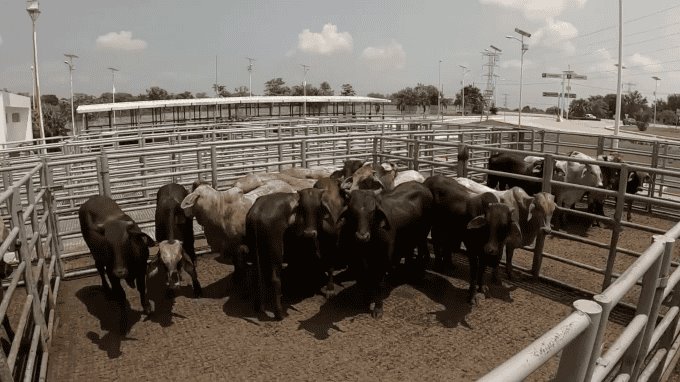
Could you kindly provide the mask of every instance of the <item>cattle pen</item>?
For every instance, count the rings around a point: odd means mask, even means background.
[[[167,378],[222,379],[229,373],[239,379],[252,379],[260,373],[285,379],[479,379],[490,381],[532,380],[587,381],[663,380],[671,375],[679,353],[680,253],[673,243],[680,234],[680,143],[670,141],[592,136],[496,126],[450,124],[428,120],[354,119],[311,117],[162,125],[83,134],[75,138],[40,146],[17,147],[0,152],[2,178],[1,213],[11,232],[0,248],[3,256],[15,242],[18,257],[4,282],[0,318],[7,316],[16,332],[0,353],[0,380]],[[186,186],[200,179],[223,191],[244,174],[296,167],[339,167],[346,158],[395,163],[401,169],[417,170],[426,176],[440,174],[484,181],[489,156],[497,151],[545,157],[544,179],[515,175],[509,176],[540,183],[546,193],[562,186],[610,195],[605,216],[559,208],[581,224],[562,230],[541,230],[535,244],[515,256],[521,279],[492,287],[491,298],[472,308],[464,304],[465,278],[459,270],[448,276],[429,271],[424,282],[411,288],[395,287],[386,303],[394,302],[382,323],[351,307],[355,297],[350,287],[328,302],[319,296],[292,304],[292,316],[281,322],[258,322],[249,316],[248,306],[227,294],[230,266],[218,261],[203,244],[198,276],[207,278],[206,299],[194,300],[178,296],[173,302],[157,295],[156,306],[167,315],[141,322],[138,311],[131,338],[115,334],[94,289],[96,272],[77,223],[77,209],[90,195],[109,195],[148,232],[152,233],[156,189],[172,181]],[[571,160],[615,168],[621,173],[618,190],[601,190],[551,179],[553,160]],[[642,194],[625,194],[627,175],[633,171],[647,172],[652,180]],[[591,155],[618,152],[626,158],[625,164],[568,158],[566,154],[574,149]],[[195,363],[196,370],[174,370],[183,356]],[[261,352],[261,346],[279,350],[287,339],[293,353]],[[624,204],[633,200],[634,221],[624,219]],[[604,225],[583,230],[593,219]],[[133,310],[140,305],[128,291]],[[330,358],[320,356],[315,348],[331,354]],[[542,314],[551,318],[534,322]],[[88,345],[89,353],[77,347]],[[228,341],[216,333],[227,333]]]

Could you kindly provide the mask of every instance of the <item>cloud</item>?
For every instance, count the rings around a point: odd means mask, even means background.
[[[605,48],[601,48],[589,54],[593,59],[596,63],[590,66],[588,69],[589,72],[595,72],[607,74],[608,73],[616,73],[616,67],[615,65],[617,62],[616,58]]]
[[[521,63],[520,59],[512,59],[510,60],[502,60],[500,63],[500,67],[504,69],[520,69],[521,65]],[[525,68],[534,66],[533,61],[530,60],[525,58],[523,64]]]
[[[385,68],[404,69],[406,58],[406,53],[401,45],[393,39],[388,45],[376,47],[368,47],[363,50],[361,57],[365,60],[372,66],[377,69]]]
[[[312,32],[308,29],[303,30],[298,36],[298,49],[304,52],[325,55],[330,55],[334,53],[345,51],[351,52],[353,47],[353,40],[350,32],[338,32],[337,26],[327,22],[323,27],[321,33]]]
[[[561,51],[566,54],[573,54],[575,51],[575,46],[570,40],[574,38],[578,35],[578,30],[574,25],[568,22],[557,20],[552,18],[548,18],[545,25],[532,34],[530,42],[534,45]]]
[[[649,72],[659,72],[662,68],[658,61],[646,56],[644,56],[638,53],[635,53],[627,60],[629,65],[631,68],[636,67],[642,70]]]
[[[131,51],[136,51],[143,50],[147,47],[147,43],[144,40],[132,38],[132,32],[128,31],[121,31],[119,32],[111,32],[97,37],[96,42],[97,48],[104,49]]]
[[[478,0],[482,4],[495,5],[520,11],[529,19],[534,20],[541,20],[546,18],[555,17],[561,14],[564,10],[575,7],[582,8],[588,0]]]
[[[1,46],[3,42],[2,37],[0,34],[0,44]]]

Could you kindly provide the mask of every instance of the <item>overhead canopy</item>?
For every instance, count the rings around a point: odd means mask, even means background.
[[[85,105],[79,105],[76,112],[80,114],[89,113],[137,109],[147,109],[156,108],[194,106],[234,104],[272,104],[301,103],[305,102],[310,103],[388,103],[392,101],[386,99],[358,96],[255,96],[251,97],[235,97],[213,98],[180,99],[164,100],[142,101],[112,103]]]

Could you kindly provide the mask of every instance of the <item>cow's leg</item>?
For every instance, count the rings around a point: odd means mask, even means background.
[[[472,253],[468,250],[468,254],[470,274],[470,281],[468,301],[472,304],[475,305],[476,284],[478,268],[478,259],[476,255]]]
[[[274,294],[274,315],[277,320],[282,320],[284,316],[284,312],[281,301],[282,297],[281,271],[282,263],[272,264],[271,275],[271,281]]]
[[[112,272],[107,272],[111,285],[112,294],[118,303],[120,314],[119,326],[122,333],[128,333],[127,309],[126,298],[125,293],[121,285],[121,280],[114,276]]]
[[[336,293],[335,289],[334,276],[335,265],[338,257],[337,248],[333,245],[325,245],[320,249],[322,250],[321,255],[324,266],[327,276],[325,290],[322,291],[325,297],[328,298],[334,297]]]
[[[383,274],[378,281],[374,288],[372,288],[374,294],[373,299],[375,303],[374,307],[371,314],[373,318],[378,319],[382,318],[383,314],[383,303],[384,297],[386,293],[386,283],[384,273]]]
[[[143,312],[147,316],[154,312],[153,304],[149,301],[146,288],[146,274],[144,273],[136,277],[136,285],[139,292],[141,304],[142,304]]]
[[[632,214],[631,214],[633,202],[634,201],[630,200],[627,203],[627,213],[626,218],[629,223],[632,219]]]
[[[488,288],[484,283],[484,276],[486,268],[486,262],[483,260],[481,260],[478,265],[477,274],[477,283],[478,291],[485,294],[488,292]]]
[[[419,260],[418,269],[419,275],[422,276],[427,266],[428,262],[430,258],[430,254],[429,249],[427,243],[427,239],[426,234],[423,239],[419,241],[418,248],[418,256]]]
[[[108,283],[106,279],[106,270],[104,265],[99,261],[95,261],[95,266],[100,276],[102,284],[102,287],[105,293],[108,294],[111,292],[111,288]]]
[[[512,260],[514,253],[515,248],[514,247],[506,246],[506,273],[507,277],[509,280],[513,280]],[[496,267],[496,277],[497,279],[497,271],[498,267]]]

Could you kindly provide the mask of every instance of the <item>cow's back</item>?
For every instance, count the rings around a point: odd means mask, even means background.
[[[96,227],[103,224],[108,221],[119,219],[130,220],[115,202],[109,197],[98,195],[91,197],[84,203],[80,207],[78,212],[82,236],[89,248],[92,254],[96,257],[105,255],[109,250],[104,237],[96,232]]]

